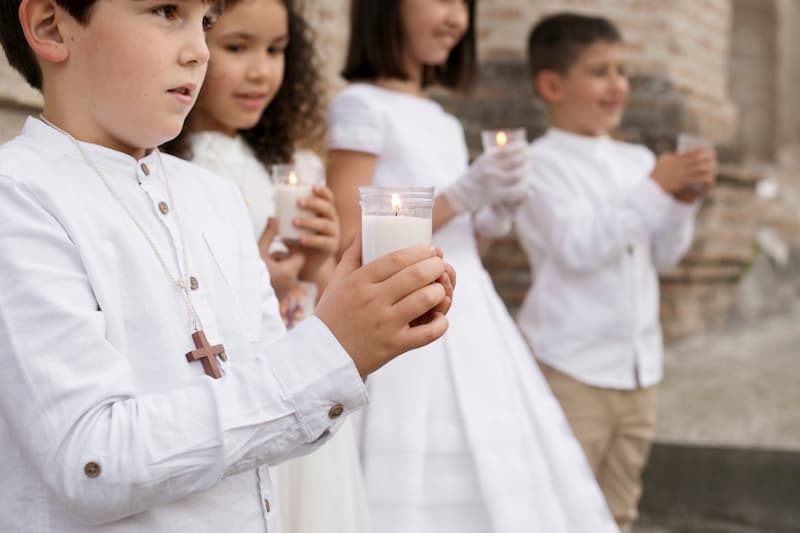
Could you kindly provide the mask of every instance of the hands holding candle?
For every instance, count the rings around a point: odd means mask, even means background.
[[[384,187],[368,186],[359,188],[362,213],[362,253],[364,264],[368,263],[379,257],[400,249],[420,244],[430,244],[432,236],[433,187]]]
[[[333,192],[325,185],[321,176],[311,172],[307,168],[305,173],[301,173],[292,165],[274,165],[273,170],[273,179],[275,183],[275,208],[279,235],[292,253],[301,253],[305,258],[298,276],[300,280],[313,280],[321,267],[339,249],[340,239],[339,220],[335,209]]]
[[[419,245],[394,251],[362,266],[360,236],[357,232],[355,240],[345,252],[328,286],[318,304],[316,314],[337,338],[353,360],[361,375],[365,377],[402,353],[429,343],[446,333],[448,325],[445,315],[451,305],[455,279],[454,269],[442,261],[442,251],[427,245]]]
[[[511,231],[513,218],[518,207],[524,200],[527,191],[524,185],[524,174],[521,178],[522,190],[513,189],[499,200],[479,209],[475,217],[475,229],[480,236],[492,239],[504,236]],[[510,130],[486,130],[481,133],[484,153],[490,153],[524,149],[527,153],[526,129],[522,128]]]
[[[275,212],[278,223],[278,236],[285,241],[298,241],[302,235],[310,233],[296,226],[294,220],[300,218],[308,218],[314,216],[314,212],[300,207],[299,201],[310,196],[314,185],[320,182],[319,176],[299,175],[293,165],[286,164],[272,166],[272,176],[275,188]]]
[[[485,132],[481,135],[488,148],[476,159],[465,173],[456,181],[443,190],[444,195],[454,212],[459,213],[467,212],[474,213],[485,206],[501,203],[520,203],[528,192],[524,181],[527,175],[527,147],[524,130],[506,130],[499,132]]]
[[[717,164],[716,153],[710,142],[693,136],[680,135],[678,146],[678,153],[664,153],[658,159],[651,175],[652,179],[666,192],[681,202],[690,203],[705,195],[715,182],[718,168]]]

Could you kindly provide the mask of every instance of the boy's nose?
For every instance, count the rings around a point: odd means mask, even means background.
[[[181,51],[179,58],[179,62],[183,65],[188,65],[195,64],[202,65],[208,62],[210,54],[206,41],[206,36],[204,32],[192,32],[192,35],[187,37],[187,41]]]

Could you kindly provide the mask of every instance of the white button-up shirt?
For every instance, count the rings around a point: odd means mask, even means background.
[[[200,363],[188,363],[184,354],[193,349],[191,321],[179,289],[165,275],[151,247],[69,138],[37,120],[29,119],[21,135],[0,148],[0,487],[0,531],[51,532],[275,532],[267,465],[307,452],[322,444],[341,422],[340,406],[348,413],[366,404],[366,390],[352,361],[323,323],[312,316],[287,336],[237,188],[228,181],[173,157],[163,158],[176,206],[171,204],[156,152],[140,160],[100,146],[83,144],[86,151],[149,234],[174,274],[183,262],[177,213],[183,230],[189,261],[186,271],[200,282],[191,295],[209,342],[225,344],[228,361],[220,363],[225,375],[217,381],[206,376]]]
[[[662,337],[659,319],[659,287],[657,271],[675,265],[691,245],[695,207],[675,201],[650,178],[656,159],[645,147],[614,141],[607,137],[590,138],[551,128],[543,137],[532,143],[530,150],[533,192],[518,213],[516,226],[519,240],[531,263],[534,279],[518,315],[519,326],[529,341],[537,358],[549,365],[587,384],[614,389],[631,389],[653,385],[661,380],[662,372]]]

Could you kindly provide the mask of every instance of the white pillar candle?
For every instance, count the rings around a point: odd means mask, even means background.
[[[362,219],[362,246],[363,264],[368,263],[379,257],[401,249],[421,244],[430,244],[432,236],[432,226],[431,219],[409,216],[398,216],[364,215]]]
[[[432,225],[433,187],[408,187],[402,188],[360,187],[362,214],[362,263],[366,264],[377,258],[401,249],[421,244],[430,244],[432,236]]]
[[[296,241],[303,235],[310,234],[308,230],[298,228],[294,226],[293,221],[299,218],[309,218],[315,216],[314,212],[300,208],[297,201],[312,195],[312,184],[300,179],[291,165],[277,165],[273,167],[275,214],[278,224],[278,235],[282,240]]]

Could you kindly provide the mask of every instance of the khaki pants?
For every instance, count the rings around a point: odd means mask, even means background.
[[[629,533],[637,516],[637,506],[642,490],[641,473],[647,462],[655,432],[656,386],[634,390],[618,390],[594,387],[583,383],[539,361],[540,367],[554,394],[560,402],[573,431],[583,448],[611,512],[623,533]]]

